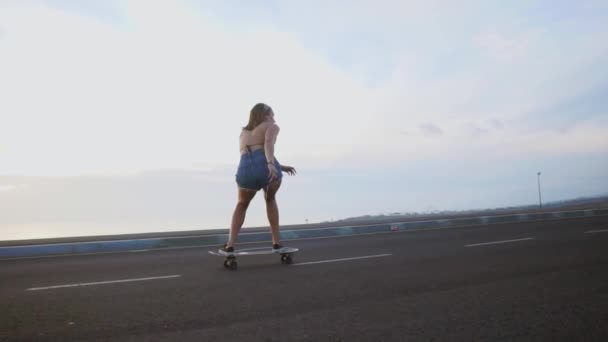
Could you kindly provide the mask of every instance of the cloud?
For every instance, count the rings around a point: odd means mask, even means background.
[[[516,59],[523,58],[527,55],[531,46],[537,43],[542,33],[538,30],[532,30],[508,37],[506,35],[494,32],[485,32],[477,36],[473,37],[473,42],[477,44],[485,50],[489,57],[501,62],[511,62]]]
[[[15,191],[21,189],[27,188],[28,186],[28,184],[3,184],[1,185],[0,186],[0,192],[4,192]]]
[[[4,172],[19,174],[41,173],[62,175],[191,166],[202,162],[224,165],[233,164],[238,157],[238,128],[244,125],[253,104],[264,100],[272,105],[282,128],[278,149],[284,158],[311,162],[335,158],[364,132],[372,106],[364,88],[355,79],[335,69],[288,34],[262,28],[236,34],[223,29],[221,25],[192,13],[188,7],[175,3],[159,3],[130,1],[122,9],[125,22],[120,26],[71,13],[38,6],[7,7],[0,14],[0,21],[6,36],[0,44],[0,92],[7,95],[0,105],[0,112],[11,117],[10,125],[0,127],[0,134],[15,147],[13,152],[1,155],[3,165],[10,165]]]
[[[490,133],[489,129],[483,128],[478,126],[474,124],[468,124],[467,127],[471,134],[473,136],[477,137],[485,134],[489,134]]]
[[[499,120],[495,119],[491,119],[489,123],[494,129],[500,129],[504,128],[504,127],[503,123]]]
[[[555,138],[543,125],[547,110],[565,101],[573,102],[597,90],[604,76],[592,70],[606,70],[606,48],[597,42],[607,39],[602,21],[577,27],[584,18],[573,18],[555,23],[543,20],[523,23],[517,19],[537,13],[534,6],[525,4],[488,6],[474,0],[455,5],[416,1],[373,4],[359,3],[346,7],[333,3],[320,14],[310,4],[284,3],[234,12],[229,5],[129,1],[117,3],[116,13],[119,23],[73,12],[32,5],[7,7],[0,14],[0,29],[5,33],[0,43],[0,90],[8,99],[0,104],[0,113],[10,116],[10,125],[0,126],[0,134],[10,147],[0,152],[4,174],[69,174],[130,173],[144,170],[174,168],[231,168],[236,162],[238,132],[254,102],[265,101],[272,105],[282,128],[276,151],[283,161],[307,166],[331,168],[346,162],[358,166],[373,158],[376,163],[391,163],[396,155],[410,159],[448,156],[455,152],[497,148],[505,155],[518,155],[520,145],[534,135],[548,141]],[[606,105],[594,100],[596,117]],[[581,154],[592,146],[577,144]],[[312,16],[318,19],[313,27],[309,25]],[[363,28],[366,40],[360,43]]]
[[[514,142],[514,148],[521,151],[526,151],[527,153],[547,156],[566,155],[571,154],[575,155],[584,150],[586,154],[593,153],[599,153],[608,151],[608,140],[606,137],[606,127],[608,127],[608,111],[607,114],[602,118],[576,124],[572,126],[565,132],[555,130],[540,132],[531,132]]]
[[[436,125],[428,123],[424,123],[419,126],[420,129],[424,136],[439,136],[443,135],[443,132],[441,128]]]

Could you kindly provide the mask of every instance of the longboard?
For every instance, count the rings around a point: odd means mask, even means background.
[[[300,250],[298,248],[288,247],[283,247],[281,250],[276,252],[269,248],[268,249],[254,250],[236,250],[232,255],[228,255],[219,251],[208,251],[208,253],[214,255],[223,257],[227,258],[224,261],[224,267],[228,269],[236,270],[238,266],[236,259],[237,256],[256,255],[280,254],[281,258],[281,262],[285,264],[291,264],[293,260],[292,254]]]

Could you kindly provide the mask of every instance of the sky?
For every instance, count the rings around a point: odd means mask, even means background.
[[[298,176],[285,176],[278,198],[282,224],[326,221],[369,214],[504,207],[538,203],[537,174],[540,170],[544,202],[608,193],[608,4],[604,1],[342,1],[174,1],[0,0],[0,240],[222,228],[228,227],[236,201],[235,175],[239,157],[238,136],[252,106],[261,101],[273,107],[280,130],[275,153],[279,162],[297,167]],[[263,196],[258,193],[248,212],[244,227],[267,225]]]

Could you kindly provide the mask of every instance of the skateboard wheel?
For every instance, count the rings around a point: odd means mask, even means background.
[[[291,255],[287,254],[283,254],[282,256],[281,254],[281,261],[286,264],[290,264],[292,263],[292,259]]]
[[[237,263],[236,259],[233,257],[228,257],[224,262],[224,267],[228,269],[236,270],[238,266]]]

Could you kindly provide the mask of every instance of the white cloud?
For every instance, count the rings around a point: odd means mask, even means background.
[[[125,26],[117,27],[86,17],[41,7],[6,7],[0,14],[0,24],[6,33],[0,42],[0,91],[7,96],[0,104],[0,111],[10,121],[0,128],[2,139],[11,147],[1,153],[3,173],[32,174],[71,174],[124,171],[172,167],[189,167],[202,163],[218,165],[233,164],[238,157],[237,149],[239,128],[247,122],[249,109],[258,101],[264,101],[273,106],[282,129],[278,150],[284,158],[304,161],[318,158],[316,151],[321,147],[327,159],[335,157],[364,130],[371,106],[364,88],[349,76],[334,69],[323,59],[307,50],[288,34],[263,29],[238,35],[225,31],[218,25],[192,14],[186,7],[172,3],[132,2],[124,8]]]
[[[1,185],[0,186],[0,192],[5,192],[14,191],[20,189],[27,188],[28,186],[28,184],[3,184]]]
[[[606,56],[606,48],[595,43],[606,35],[598,30],[581,39],[574,33],[562,40],[547,29],[514,27],[512,20],[501,19],[492,29],[479,16],[472,19],[480,25],[479,33],[463,23],[470,16],[454,20],[454,10],[466,13],[480,5],[473,1],[460,8],[421,2],[386,2],[374,6],[361,2],[349,7],[335,4],[319,15],[318,26],[307,32],[318,35],[327,29],[325,49],[342,34],[355,35],[365,28],[378,37],[386,34],[387,50],[354,50],[353,67],[368,73],[384,68],[373,55],[386,54],[391,61],[388,80],[369,88],[361,74],[337,66],[318,50],[306,46],[300,32],[287,33],[276,23],[257,23],[243,28],[225,27],[222,20],[176,2],[120,1],[120,25],[36,5],[4,7],[0,15],[0,74],[0,92],[6,96],[0,104],[0,111],[9,123],[0,127],[2,174],[64,175],[69,174],[132,173],[139,170],[173,168],[224,168],[236,164],[238,129],[246,122],[249,108],[260,100],[273,106],[282,129],[277,152],[282,161],[310,167],[331,167],[347,161],[360,164],[392,161],[397,156],[410,159],[434,157],[486,147],[500,148],[504,154],[516,154],[514,147],[528,142],[531,115],[566,98],[575,97],[601,82],[601,77],[579,72]],[[309,23],[310,5],[280,4],[280,15]],[[430,122],[441,129],[432,139],[418,132]],[[561,137],[537,131],[534,135],[548,141]],[[592,147],[588,144],[577,144],[582,152]],[[565,47],[577,53],[559,54]],[[453,53],[453,58],[438,58],[444,53]]]
[[[543,33],[538,30],[532,30],[532,31],[521,33],[512,37],[508,37],[504,35],[494,32],[485,32],[473,38],[473,41],[485,49],[491,58],[501,62],[511,62],[517,59],[523,58],[527,55],[529,47],[538,42],[539,36]]]

